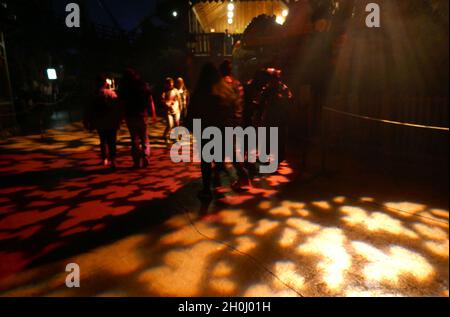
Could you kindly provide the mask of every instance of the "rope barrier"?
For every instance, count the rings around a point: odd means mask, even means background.
[[[447,127],[431,126],[418,124],[408,123],[396,121],[389,120],[376,118],[356,114],[339,110],[332,108],[328,107],[324,107],[324,109],[333,112],[343,115],[372,121],[386,123],[396,125],[407,126],[411,127],[428,129],[444,131],[449,131],[449,128]]]

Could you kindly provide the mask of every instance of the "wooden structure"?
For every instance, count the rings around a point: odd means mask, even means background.
[[[279,0],[193,0],[191,4],[189,12],[189,32],[190,36],[189,47],[190,51],[196,56],[231,56],[233,47],[240,38],[247,27],[255,17],[263,14],[277,17],[283,22],[288,11],[288,7],[285,1]]]

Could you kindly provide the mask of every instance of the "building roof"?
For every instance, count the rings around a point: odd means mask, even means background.
[[[198,21],[206,33],[213,32],[225,32],[226,30],[230,33],[243,33],[245,29],[254,18],[262,14],[279,16],[282,17],[282,11],[288,8],[284,1],[280,0],[237,0],[233,1],[234,8],[233,12],[232,23],[229,23],[228,11],[228,5],[231,1],[213,0],[197,0],[193,2],[192,9]]]

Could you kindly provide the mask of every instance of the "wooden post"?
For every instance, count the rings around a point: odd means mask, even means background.
[[[5,38],[4,37],[4,33],[0,31],[0,58],[4,67],[4,74],[0,74],[0,76],[4,76],[6,80],[6,87],[0,87],[6,90],[6,94],[4,96],[0,96],[0,124],[12,127],[16,124],[15,110],[14,108],[12,92],[8,62],[7,58]],[[2,101],[1,98],[5,97],[6,100]]]

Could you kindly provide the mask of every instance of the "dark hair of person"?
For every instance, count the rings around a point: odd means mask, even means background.
[[[223,76],[230,76],[232,73],[232,65],[231,61],[227,60],[226,60],[222,62],[219,67],[220,72],[222,75]]]
[[[107,79],[106,75],[102,74],[100,74],[96,77],[95,84],[95,90],[98,90],[105,86],[105,84]]]
[[[196,92],[209,93],[211,92],[214,85],[220,82],[221,78],[220,74],[217,68],[211,63],[206,63],[202,68],[199,75],[198,82],[196,88]]]

